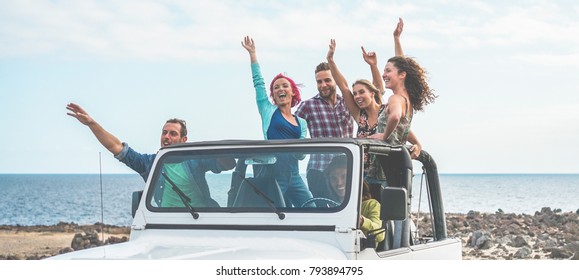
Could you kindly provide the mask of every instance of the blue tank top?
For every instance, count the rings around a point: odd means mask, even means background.
[[[287,121],[282,115],[280,110],[276,109],[272,116],[271,120],[270,125],[267,132],[267,137],[269,140],[278,139],[299,139],[301,135],[301,129],[299,121],[296,120],[299,125],[295,126]],[[279,175],[286,174],[294,172],[298,172],[298,161],[295,157],[290,154],[276,154],[277,161],[273,168],[275,173]]]
[[[270,124],[268,128],[267,134],[267,138],[271,140],[276,139],[299,139],[301,135],[301,128],[299,122],[296,117],[297,126],[290,123],[284,118],[279,109],[276,109],[272,116]]]

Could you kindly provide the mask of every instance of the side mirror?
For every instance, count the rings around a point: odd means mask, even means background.
[[[134,218],[140,202],[143,192],[142,190],[138,191],[134,191],[132,194],[132,210],[131,208],[132,217]]]
[[[395,220],[404,220],[408,218],[408,197],[406,189],[402,188],[394,187],[383,187],[381,190],[380,204],[381,203],[380,219],[384,221]]]

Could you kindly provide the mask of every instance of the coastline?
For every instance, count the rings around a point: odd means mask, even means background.
[[[46,226],[44,225],[31,226],[9,225],[0,225],[0,260],[37,260],[77,250],[108,244],[124,242],[128,240],[130,231],[129,227],[116,226],[97,223],[93,225],[79,225],[72,223],[66,223],[62,222],[55,225]]]
[[[461,239],[463,247],[463,260],[501,260],[534,259],[579,260],[579,225],[578,212],[564,212],[546,207],[532,214],[518,214],[497,212],[493,213],[483,213],[472,211],[465,214],[451,213],[446,214],[448,237]],[[62,222],[56,225],[48,226],[20,226],[0,225],[0,260],[37,260],[72,251],[108,244],[124,242],[128,240],[129,234],[129,227],[105,225],[99,223],[92,225],[80,225]],[[429,216],[421,216],[418,227],[423,234],[428,234],[430,229],[426,227]]]

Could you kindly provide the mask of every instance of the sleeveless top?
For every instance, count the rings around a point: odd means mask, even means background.
[[[300,139],[301,133],[301,127],[300,123],[295,116],[292,117],[296,118],[297,126],[292,124],[285,119],[278,107],[274,112],[271,118],[270,124],[267,131],[267,139]]]
[[[407,141],[413,115],[409,114],[408,106],[406,106],[405,116],[400,119],[400,121],[392,133],[387,137],[386,143],[393,145],[404,145]],[[367,169],[367,177],[373,178],[379,180],[386,180],[386,177],[381,166],[379,162],[375,160],[375,156],[371,156],[368,160],[370,161],[369,166]],[[384,133],[386,128],[387,118],[386,109],[384,112],[378,116],[378,125],[376,129],[376,133]],[[405,105],[408,103],[407,99],[403,97],[405,101]]]
[[[292,117],[296,118],[297,126],[294,125],[285,119],[278,107],[274,112],[271,119],[270,125],[267,131],[267,139],[271,140],[278,139],[300,139],[301,133],[301,125],[295,116]],[[284,154],[276,154],[277,162],[272,167],[276,175],[277,174],[286,174],[299,172],[298,159],[294,156],[286,153]]]
[[[408,106],[404,106],[406,107],[405,116],[401,118],[397,126],[391,134],[390,134],[386,140],[386,143],[393,145],[402,145],[406,143],[410,129],[412,118],[412,114],[409,114]],[[384,133],[385,131],[386,125],[388,118],[387,114],[382,114],[378,116],[378,120],[377,133]],[[403,97],[405,101],[405,105],[408,103],[407,98]]]
[[[375,134],[377,131],[377,127],[380,120],[378,118],[378,121],[371,127],[369,126],[367,110],[361,109],[360,112],[358,127],[357,132],[357,137],[360,138],[364,138],[371,135]],[[378,114],[378,116],[380,116],[384,110],[386,105],[382,104],[379,109]]]

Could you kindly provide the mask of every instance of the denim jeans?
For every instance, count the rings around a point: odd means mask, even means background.
[[[309,199],[313,197],[310,191],[304,182],[302,178],[298,172],[291,172],[293,173],[277,174],[276,179],[278,183],[286,201],[286,206],[292,205],[295,207],[300,207]],[[309,207],[316,207],[312,205]]]
[[[284,197],[286,207],[301,207],[308,199],[313,198],[312,194],[300,175],[298,165],[298,159],[292,155],[286,154],[278,154],[276,163],[272,165],[256,166],[254,164],[254,171],[257,177],[273,176],[276,180]],[[307,205],[310,207],[314,207],[316,206],[312,203]]]

